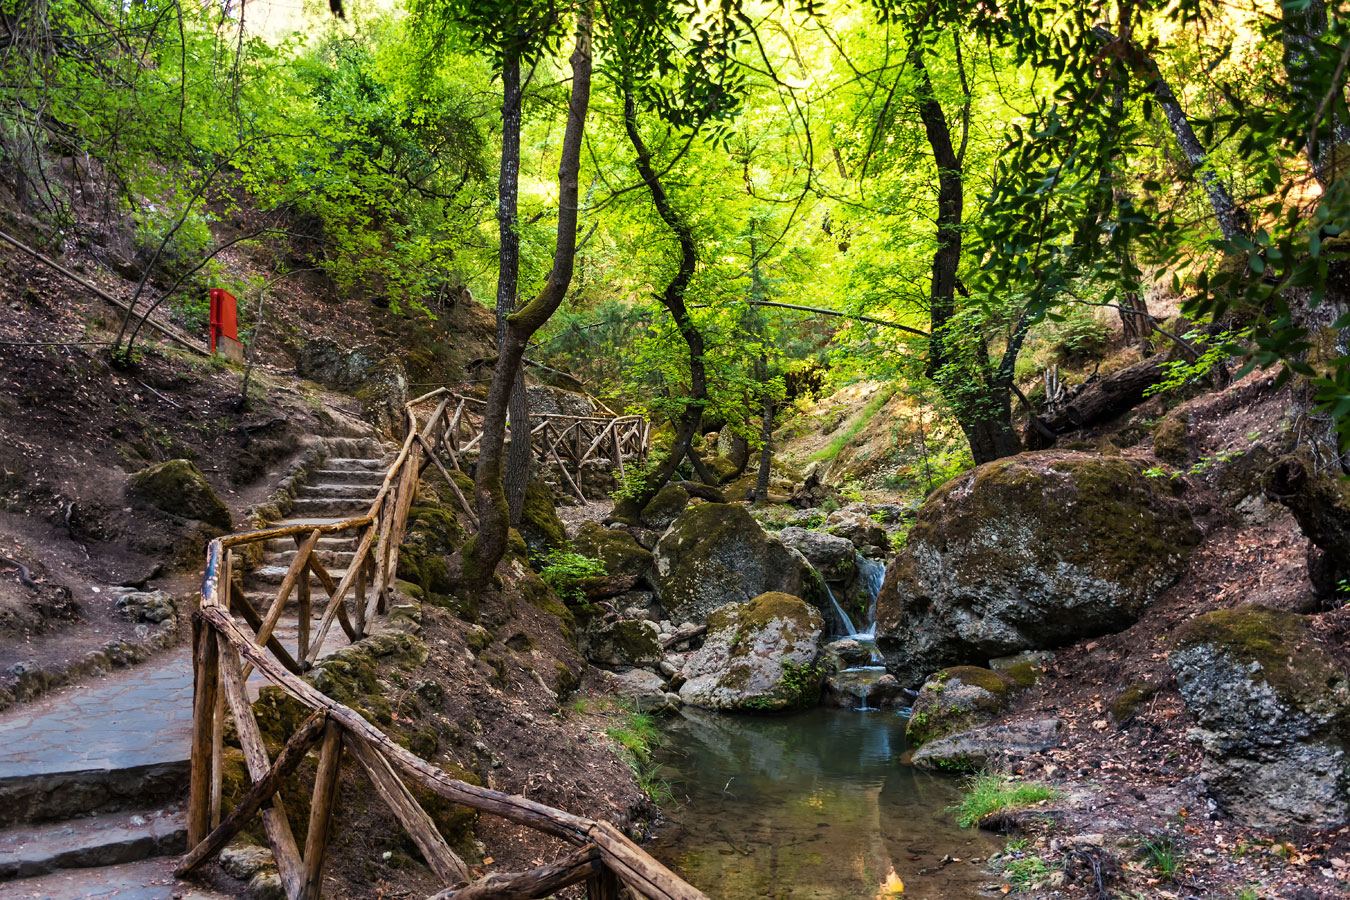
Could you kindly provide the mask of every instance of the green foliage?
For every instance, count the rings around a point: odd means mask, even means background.
[[[1015,781],[1006,775],[991,773],[983,773],[968,779],[958,804],[952,808],[956,815],[956,821],[962,827],[971,827],[977,825],[984,819],[996,813],[1024,808],[1057,797],[1056,791],[1048,785]]]
[[[603,561],[560,548],[549,553],[543,567],[539,572],[540,577],[567,603],[578,604],[584,602],[583,582],[587,579],[607,575]]]
[[[670,785],[659,777],[660,765],[653,762],[653,753],[661,745],[661,735],[655,719],[652,715],[635,711],[628,707],[616,705],[615,710],[619,717],[618,723],[606,729],[606,734],[623,748],[621,754],[633,771],[641,790],[655,803],[664,802],[672,797]]]
[[[1024,891],[1033,889],[1046,881],[1050,871],[1041,857],[1033,854],[1000,861],[999,866],[1003,875],[1014,890]]]
[[[892,386],[880,390],[872,397],[846,429],[838,435],[825,447],[810,456],[807,461],[833,460],[873,419],[895,394],[896,388]]]
[[[1163,379],[1145,390],[1145,396],[1171,391],[1208,377],[1213,370],[1242,351],[1239,341],[1250,335],[1250,330],[1239,334],[1228,330],[1212,336],[1201,330],[1191,330],[1181,337],[1195,350],[1194,360],[1185,356],[1163,363],[1166,374]]]
[[[1171,836],[1163,835],[1146,839],[1140,844],[1139,854],[1149,866],[1161,877],[1174,882],[1182,867],[1182,854]]]

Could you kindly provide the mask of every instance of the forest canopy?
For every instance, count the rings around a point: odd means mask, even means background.
[[[1039,335],[1086,347],[1111,317],[1141,351],[1135,394],[1266,365],[1302,386],[1321,453],[1350,438],[1350,376],[1338,332],[1350,324],[1343,301],[1349,122],[1345,89],[1350,33],[1342,3],[1317,0],[1108,4],[1072,0],[763,2],[443,0],[337,5],[296,31],[275,25],[270,4],[4,0],[0,8],[0,178],[53,246],[88,238],[87,221],[131,216],[140,253],[134,308],[168,308],[184,324],[201,326],[203,285],[221,281],[217,255],[234,244],[278,246],[275,278],[303,268],[324,271],[349,303],[376,303],[408,316],[433,316],[466,290],[498,311],[500,346],[486,431],[501,430],[525,360],[570,371],[593,391],[671,424],[670,460],[629,492],[640,506],[681,463],[705,426],[728,429],[752,447],[767,441],[777,412],[815,378],[882,380],[914,396],[959,430],[976,464],[1053,442],[1064,429],[1039,385],[1044,359],[1026,349]],[[478,513],[491,521],[506,473],[479,466]],[[130,356],[138,328],[130,316],[114,350]],[[244,226],[220,228],[230,209],[248,209]]]

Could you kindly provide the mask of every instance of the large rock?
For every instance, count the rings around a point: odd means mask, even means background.
[[[299,376],[336,389],[353,389],[361,386],[370,372],[384,356],[384,352],[376,345],[362,345],[348,350],[331,338],[320,337],[305,342],[296,353],[296,371]]]
[[[565,526],[557,514],[553,491],[549,486],[538,480],[531,480],[527,485],[519,530],[526,543],[532,561],[542,561],[550,552],[564,547],[568,541]]]
[[[528,410],[532,414],[564,415],[586,417],[597,415],[597,408],[594,400],[589,395],[547,385],[531,385],[526,388]]]
[[[199,469],[190,460],[174,459],[148,467],[132,475],[128,487],[129,496],[137,502],[182,518],[199,520],[223,531],[230,531],[231,517],[229,510],[216,494]]]
[[[783,711],[813,706],[820,698],[823,673],[815,664],[824,623],[820,616],[801,599],[784,593],[768,592],[742,603],[728,605],[709,615],[705,644],[688,659],[682,672],[686,680],[679,693],[685,704],[713,709],[749,711]]]
[[[640,513],[640,522],[643,527],[662,532],[673,523],[689,504],[690,496],[686,490],[678,485],[666,484]]]
[[[608,690],[632,704],[640,712],[661,712],[678,708],[680,704],[679,696],[666,690],[666,680],[659,675],[643,669],[632,669],[618,673],[611,673],[600,669],[600,677]]]
[[[578,649],[588,661],[599,665],[621,667],[654,667],[661,661],[663,654],[658,626],[653,622],[642,619],[609,618],[596,615],[583,626],[578,636]]]
[[[785,545],[801,552],[812,566],[829,582],[846,582],[856,577],[856,548],[848,538],[790,525],[778,532],[779,539]]]
[[[1205,751],[1200,775],[1206,791],[1222,809],[1251,826],[1283,830],[1294,825],[1327,829],[1350,822],[1350,674],[1313,638],[1303,617],[1259,605],[1209,613],[1183,625],[1169,660],[1188,710],[1199,726],[1189,734]]]
[[[642,547],[630,533],[621,529],[609,529],[595,522],[586,522],[579,529],[572,546],[578,553],[602,561],[608,574],[614,576],[634,576],[637,585],[654,587],[655,562],[652,553]]]
[[[1141,462],[1092,454],[1050,451],[994,461],[954,479],[933,494],[919,512],[903,553],[890,565],[878,602],[879,643],[891,671],[907,686],[944,665],[977,662],[1027,649],[1042,649],[1125,628],[1184,571],[1187,555],[1201,537],[1184,505],[1168,494],[1169,481],[1144,476]]]
[[[367,373],[355,395],[361,404],[362,418],[373,425],[384,436],[402,440],[406,427],[404,406],[409,399],[409,382],[404,365],[397,357],[390,356],[373,366]]]
[[[708,503],[686,509],[661,538],[655,550],[656,579],[662,604],[675,621],[705,621],[711,611],[731,603],[744,603],[763,593],[773,591],[800,596],[810,590],[809,597],[815,597],[815,583],[803,558],[763,530],[743,505]]]
[[[864,508],[855,508],[851,506],[830,513],[824,524],[825,530],[833,534],[847,539],[859,550],[886,549],[889,545],[887,534],[881,524],[872,518]]]
[[[978,728],[954,734],[926,744],[912,754],[910,761],[915,767],[951,772],[977,772],[991,767],[996,769],[1031,755],[1060,746],[1061,722],[1057,719],[1044,719]]]
[[[939,671],[926,681],[915,700],[905,734],[911,746],[916,746],[988,723],[1005,709],[1008,700],[1016,685],[1013,679],[1005,674],[973,666],[959,666]]]

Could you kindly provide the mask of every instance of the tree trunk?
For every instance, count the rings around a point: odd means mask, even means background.
[[[1152,332],[1153,325],[1146,303],[1139,291],[1126,291],[1119,306],[1119,313],[1122,324],[1124,340],[1127,345],[1134,345],[1144,342]]]
[[[1207,153],[1199,141],[1187,116],[1169,84],[1162,76],[1155,61],[1134,41],[1123,41],[1131,57],[1136,61],[1142,77],[1149,79],[1150,90],[1161,107],[1176,141],[1207,194],[1224,238],[1230,240],[1245,233],[1249,229],[1250,220],[1246,210],[1234,201],[1226,184],[1213,169],[1207,166]],[[1098,26],[1091,30],[1096,38],[1107,44],[1119,43],[1118,38],[1104,27]]]
[[[1310,118],[1315,115],[1322,99],[1321,92],[1313,89],[1311,71],[1319,61],[1320,52],[1319,41],[1326,29],[1328,21],[1324,0],[1310,0],[1301,12],[1296,4],[1282,5],[1282,42],[1284,47],[1283,60],[1288,83],[1305,108],[1298,111]],[[1337,165],[1337,148],[1350,143],[1350,121],[1343,98],[1340,103],[1333,102],[1328,110],[1331,120],[1329,127],[1309,121],[1308,126],[1316,125],[1312,140],[1305,148],[1314,175],[1321,186],[1326,187],[1344,171],[1344,165]]]
[[[498,183],[499,271],[496,298],[496,326],[499,355],[507,337],[507,319],[515,308],[518,285],[520,235],[517,230],[522,102],[519,55],[513,52],[503,61],[502,148]],[[504,485],[512,524],[519,524],[530,463],[529,424],[523,372],[517,374],[510,398],[509,413],[511,438]]]
[[[932,264],[930,290],[929,374],[952,406],[960,426],[969,441],[973,460],[978,464],[1021,452],[1021,441],[1011,425],[1011,401],[1007,385],[999,385],[987,377],[988,361],[982,342],[978,353],[985,359],[963,362],[947,339],[956,313],[955,296],[962,241],[961,229],[964,198],[962,164],[953,147],[949,125],[933,89],[931,78],[922,60],[922,50],[916,45],[910,52],[910,62],[920,79],[919,113],[938,171],[937,249]]]
[[[1289,455],[1275,463],[1263,476],[1263,489],[1267,497],[1286,506],[1294,516],[1301,530],[1311,543],[1308,559],[1310,578],[1319,597],[1326,599],[1336,595],[1341,581],[1350,576],[1350,494],[1335,475],[1319,474],[1310,470],[1308,461]]]
[[[651,164],[651,155],[638,130],[636,107],[631,85],[625,85],[624,126],[637,157],[636,166],[662,220],[676,234],[680,256],[677,271],[658,299],[670,313],[688,348],[690,378],[689,398],[681,415],[676,438],[666,459],[645,477],[633,493],[616,504],[611,517],[616,520],[635,521],[645,507],[667,483],[685,456],[691,454],[692,439],[697,432],[707,398],[707,385],[703,337],[690,318],[685,302],[685,294],[697,266],[697,249],[690,226],[672,206],[658,175]]]
[[[755,502],[766,502],[768,495],[771,470],[772,452],[772,436],[775,405],[772,397],[766,396],[763,405],[760,458],[757,481],[753,498]]]
[[[503,485],[503,450],[509,401],[521,370],[521,361],[530,338],[554,313],[563,300],[572,277],[577,240],[580,156],[591,89],[591,20],[589,5],[579,8],[575,48],[571,56],[572,86],[559,163],[559,214],[553,265],[543,290],[524,307],[508,316],[484,411],[474,490],[480,530],[464,546],[460,560],[462,584],[473,595],[481,594],[491,580],[497,566],[505,552],[510,522],[510,512]]]

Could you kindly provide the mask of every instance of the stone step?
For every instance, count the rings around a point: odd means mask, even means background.
[[[373,485],[361,483],[354,484],[342,483],[326,483],[312,483],[305,486],[296,494],[296,499],[300,500],[330,498],[373,498],[378,491],[378,481]]]
[[[377,487],[382,483],[385,476],[384,468],[372,470],[364,469],[345,470],[324,468],[316,470],[309,475],[308,485],[321,484],[350,484],[369,485]]]
[[[91,868],[138,861],[157,856],[180,855],[186,851],[186,817],[180,808],[117,812],[41,825],[25,825],[0,831],[0,882],[43,875],[62,869]]]
[[[273,527],[283,528],[298,525],[305,525],[316,526],[340,523],[355,517],[347,515],[310,515],[306,516],[296,516],[283,519],[277,522]],[[289,546],[294,547],[293,539],[285,538],[291,542]],[[359,536],[360,532],[354,529],[352,533]]]
[[[316,546],[316,550],[334,552],[354,552],[359,541],[360,531],[355,529],[349,532],[331,536],[327,535],[321,536]],[[289,552],[293,553],[296,548],[296,544],[292,538],[271,539],[264,544],[264,550],[270,554],[277,554]]]
[[[266,565],[251,573],[246,580],[246,585],[280,585],[283,580],[288,569],[288,565]],[[340,582],[346,574],[346,568],[326,567],[329,574],[335,582]],[[321,586],[321,582],[316,574],[311,573],[310,582],[312,586]]]
[[[316,547],[313,556],[331,573],[334,567],[346,569],[354,556],[355,547],[353,542],[352,549],[338,550]],[[292,564],[297,552],[294,548],[286,552],[270,553],[264,559],[264,565],[270,567],[278,566],[286,569]]]
[[[177,861],[171,857],[157,857],[135,862],[97,868],[63,870],[51,874],[0,884],[0,900],[141,900],[231,900],[230,896],[201,886],[193,882],[177,881],[171,873]]]
[[[337,517],[338,522],[346,518],[355,518],[368,512],[375,499],[373,493],[371,496],[351,498],[311,498],[297,499],[292,502],[290,513],[292,517],[311,519],[317,517]]]
[[[185,795],[188,777],[192,703],[192,669],[189,651],[180,648],[128,669],[59,690],[37,701],[12,707],[0,715],[0,827],[63,819],[175,801]]]
[[[389,466],[385,458],[367,458],[337,457],[327,459],[323,465],[323,469],[341,471],[383,471]]]

